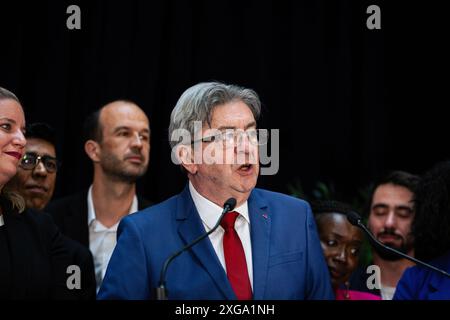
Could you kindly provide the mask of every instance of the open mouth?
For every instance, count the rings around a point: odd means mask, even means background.
[[[237,171],[242,174],[248,174],[252,172],[253,166],[252,164],[244,164],[240,166],[239,166]]]

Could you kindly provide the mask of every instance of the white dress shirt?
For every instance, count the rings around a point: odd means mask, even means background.
[[[4,224],[4,220],[3,215],[0,215],[0,226],[3,226]]]
[[[235,229],[241,240],[245,254],[249,277],[252,288],[253,288],[253,275],[252,254],[250,232],[250,223],[248,211],[248,204],[246,200],[241,206],[232,210],[239,213],[235,223]],[[213,228],[220,216],[223,210],[224,209],[204,197],[197,192],[191,182],[189,182],[189,189],[196,208],[204,225],[205,230],[208,231]],[[219,228],[208,236],[216,253],[225,271],[226,271],[226,265],[224,256],[223,243],[224,230],[220,225]]]
[[[392,300],[396,290],[396,287],[393,287],[381,285],[380,290],[381,296],[383,301],[384,300]]]
[[[89,189],[87,198],[88,204],[88,216],[89,238],[89,246],[93,256],[94,262],[97,292],[99,289],[106,272],[107,267],[116,244],[117,229],[119,222],[109,228],[105,227],[101,222],[97,220],[92,198],[92,184]],[[137,198],[135,194],[129,213],[129,214],[138,211]]]

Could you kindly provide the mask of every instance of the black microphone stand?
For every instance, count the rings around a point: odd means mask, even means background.
[[[369,236],[369,240],[376,246],[380,247],[384,250],[388,251],[411,261],[419,265],[422,265],[435,271],[445,276],[450,277],[450,274],[445,271],[427,263],[410,256],[402,252],[390,247],[385,245],[375,238],[367,227],[362,222],[361,218],[356,212],[350,212],[347,214],[347,218],[351,224],[356,226],[360,228]]]
[[[208,236],[212,233],[217,229],[226,213],[234,209],[236,203],[236,199],[230,198],[225,202],[224,207],[222,213],[214,227],[206,233],[202,235],[197,238],[192,242],[188,244],[181,249],[174,253],[165,260],[163,267],[161,271],[159,285],[155,290],[155,294],[156,300],[168,300],[167,291],[165,284],[165,277],[168,267],[173,260],[182,253],[188,250],[196,244]]]

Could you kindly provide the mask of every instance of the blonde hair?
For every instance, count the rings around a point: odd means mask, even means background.
[[[6,186],[5,186],[1,189],[0,194],[0,196],[10,202],[13,209],[15,209],[20,213],[24,211],[26,207],[26,205],[25,201],[23,197],[17,193],[11,190]],[[0,87],[0,100],[2,100],[11,99],[17,101],[20,105],[20,102],[16,95],[10,91],[2,87]]]
[[[22,213],[25,209],[26,208],[26,204],[24,198],[19,194],[11,190],[6,186],[4,186],[0,192],[0,196],[10,202],[11,204],[12,209],[16,209],[18,213]],[[6,208],[1,208],[4,209]]]

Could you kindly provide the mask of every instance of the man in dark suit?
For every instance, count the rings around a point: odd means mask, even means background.
[[[56,138],[54,130],[48,124],[42,123],[34,123],[26,127],[25,135],[27,142],[25,149],[25,153],[19,163],[16,175],[10,180],[6,186],[8,190],[16,192],[24,198],[26,205],[27,211],[21,216],[28,217],[29,221],[45,221],[45,218],[39,220],[34,218],[37,210],[41,211],[48,203],[52,197],[55,187],[58,164],[55,145],[56,145]],[[70,289],[66,287],[66,297],[60,298],[87,299],[95,299],[96,291],[94,267],[93,258],[89,250],[77,242],[67,237],[62,236],[63,244],[68,253],[69,260],[64,267],[64,273],[67,278],[71,272],[66,273],[68,266],[74,265],[80,267],[80,286],[75,286]],[[12,226],[14,220],[19,217],[11,215]],[[28,222],[29,226],[37,225],[37,223]],[[11,237],[15,234],[20,238],[22,235],[12,232]],[[43,228],[49,228],[44,224]]]
[[[148,166],[150,147],[150,133],[149,120],[143,111],[133,102],[120,100],[109,103],[89,116],[85,124],[85,132],[86,136],[85,151],[92,161],[94,169],[94,175],[92,184],[89,189],[82,192],[53,202],[46,208],[52,215],[56,223],[64,234],[89,247],[94,257],[96,281],[98,289],[105,274],[108,263],[116,242],[116,231],[120,220],[127,215],[147,207],[150,203],[136,196],[136,180],[145,174]]]
[[[121,221],[118,232],[118,242],[108,267],[105,279],[98,295],[99,299],[147,299],[154,298],[152,291],[158,284],[160,272],[166,259],[173,253],[209,230],[217,223],[225,201],[231,197],[237,199],[235,209],[225,215],[219,228],[202,241],[175,259],[168,269],[166,285],[169,299],[333,299],[328,270],[324,260],[310,206],[306,202],[281,194],[255,188],[259,171],[258,135],[256,124],[260,111],[260,100],[254,91],[236,86],[213,82],[199,84],[190,88],[182,95],[172,113],[169,132],[174,158],[187,174],[189,181],[183,192],[157,205],[125,218]]]

